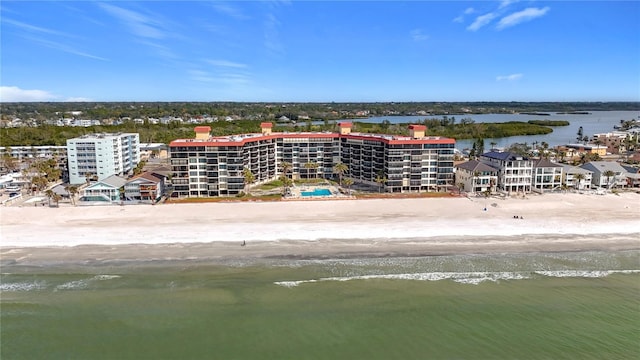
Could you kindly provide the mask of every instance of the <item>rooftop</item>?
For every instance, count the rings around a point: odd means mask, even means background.
[[[267,134],[259,133],[238,134],[223,136],[211,136],[206,139],[177,139],[171,142],[169,146],[177,146],[195,143],[200,143],[204,146],[236,146],[241,145],[248,141],[253,141],[265,139],[286,138],[325,138],[329,137],[334,138],[359,138],[377,140],[381,140],[388,143],[446,143],[455,144],[455,139],[436,136],[426,136],[417,138],[409,136],[400,135],[365,133],[352,132],[348,134],[341,134],[334,132],[326,131],[324,132],[276,132]]]

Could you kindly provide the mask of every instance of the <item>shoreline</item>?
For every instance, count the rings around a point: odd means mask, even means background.
[[[303,260],[353,259],[366,258],[405,258],[429,256],[474,255],[504,255],[525,254],[599,252],[619,252],[640,250],[636,234],[607,234],[603,237],[591,238],[580,236],[571,236],[560,239],[551,239],[547,236],[469,238],[463,239],[437,239],[433,241],[397,240],[379,239],[299,241],[262,241],[247,243],[245,247],[229,242],[189,243],[102,245],[55,246],[41,247],[0,247],[0,265],[5,266],[53,266],[57,265],[112,266],[131,264],[159,264],[188,262],[198,264],[220,265],[236,261]]]
[[[531,195],[524,199],[443,198],[378,199],[311,202],[262,202],[171,204],[151,206],[133,206],[40,208],[36,207],[0,208],[0,259],[3,264],[53,263],[57,261],[106,263],[110,261],[169,260],[189,260],[219,261],[223,259],[316,259],[350,257],[393,257],[462,254],[639,250],[640,243],[640,194],[624,193],[619,195],[597,195],[563,194]]]

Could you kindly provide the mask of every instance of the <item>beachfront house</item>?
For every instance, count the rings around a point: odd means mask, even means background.
[[[456,165],[455,180],[456,185],[462,190],[472,193],[495,192],[498,181],[498,169],[492,167],[477,160],[472,160]]]
[[[563,183],[569,188],[577,190],[587,190],[591,189],[592,179],[593,172],[589,170],[577,166],[562,164],[563,170]]]
[[[494,168],[498,169],[498,179],[497,190],[509,193],[515,192],[530,193],[531,189],[533,170],[533,161],[527,157],[510,152],[501,152],[491,151],[481,155],[479,159],[482,162]]]
[[[640,187],[640,168],[627,165],[621,165],[627,172],[626,176],[627,178],[627,186],[630,187]]]
[[[541,158],[533,161],[533,169],[532,190],[536,192],[542,193],[560,189],[562,185],[562,180],[563,168],[562,166],[547,159]]]
[[[89,185],[82,192],[80,198],[90,202],[93,199],[100,199],[104,197],[108,198],[111,201],[120,201],[121,199],[120,193],[127,181],[126,179],[116,175],[112,175],[112,176]]]
[[[161,176],[157,176],[149,172],[145,172],[126,182],[124,186],[124,196],[126,201],[136,201],[152,203],[157,201],[162,197],[164,189],[164,180]]]
[[[626,186],[627,182],[627,172],[621,165],[616,162],[610,161],[594,161],[581,165],[582,168],[593,172],[592,181],[593,186],[605,188],[622,187]]]

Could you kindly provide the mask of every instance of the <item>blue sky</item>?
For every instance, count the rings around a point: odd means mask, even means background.
[[[3,1],[0,5],[1,46],[0,101],[212,101],[307,102],[462,101],[640,101],[640,1],[238,1]]]

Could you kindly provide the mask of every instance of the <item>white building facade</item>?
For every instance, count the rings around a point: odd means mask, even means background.
[[[140,161],[140,149],[139,134],[135,133],[119,133],[115,134],[93,134],[67,140],[67,148],[69,179],[70,184],[80,184],[87,181],[87,176],[93,176],[98,180],[102,180],[114,175],[118,175],[123,176],[135,168]]]
[[[484,154],[480,157],[480,161],[494,168],[498,169],[498,189],[507,193],[516,192],[520,192],[527,193],[531,192],[533,173],[533,162],[527,157],[509,152],[497,152],[493,151]]]

